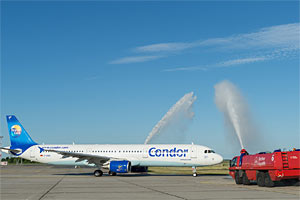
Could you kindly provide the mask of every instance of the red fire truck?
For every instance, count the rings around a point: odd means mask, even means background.
[[[230,162],[229,172],[233,179],[235,180],[236,184],[240,184],[249,185],[252,181],[256,181],[258,186],[262,186],[271,187],[275,186],[275,183],[280,181],[283,182],[292,182],[297,183],[300,179],[300,149],[295,149],[292,151],[284,151],[276,150],[272,153],[264,153],[264,152],[252,155],[249,155],[245,149],[241,149],[241,156],[235,156]]]

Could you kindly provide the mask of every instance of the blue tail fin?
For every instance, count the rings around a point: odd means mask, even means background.
[[[30,147],[37,144],[37,143],[33,141],[29,135],[15,116],[12,115],[8,115],[7,117],[7,121],[9,133],[11,144],[11,149],[22,149],[22,153],[23,152]]]

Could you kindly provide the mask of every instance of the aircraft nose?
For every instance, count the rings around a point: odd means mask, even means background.
[[[216,155],[216,160],[217,164],[223,162],[223,157],[221,155],[217,154]]]

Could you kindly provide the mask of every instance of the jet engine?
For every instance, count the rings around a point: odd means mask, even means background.
[[[131,163],[128,161],[125,160],[121,161],[111,161],[109,166],[109,170],[112,172],[119,173],[128,173],[131,169]]]

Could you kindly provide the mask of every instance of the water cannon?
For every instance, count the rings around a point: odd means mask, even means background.
[[[248,155],[249,154],[245,149],[241,149],[240,153],[243,154]]]

